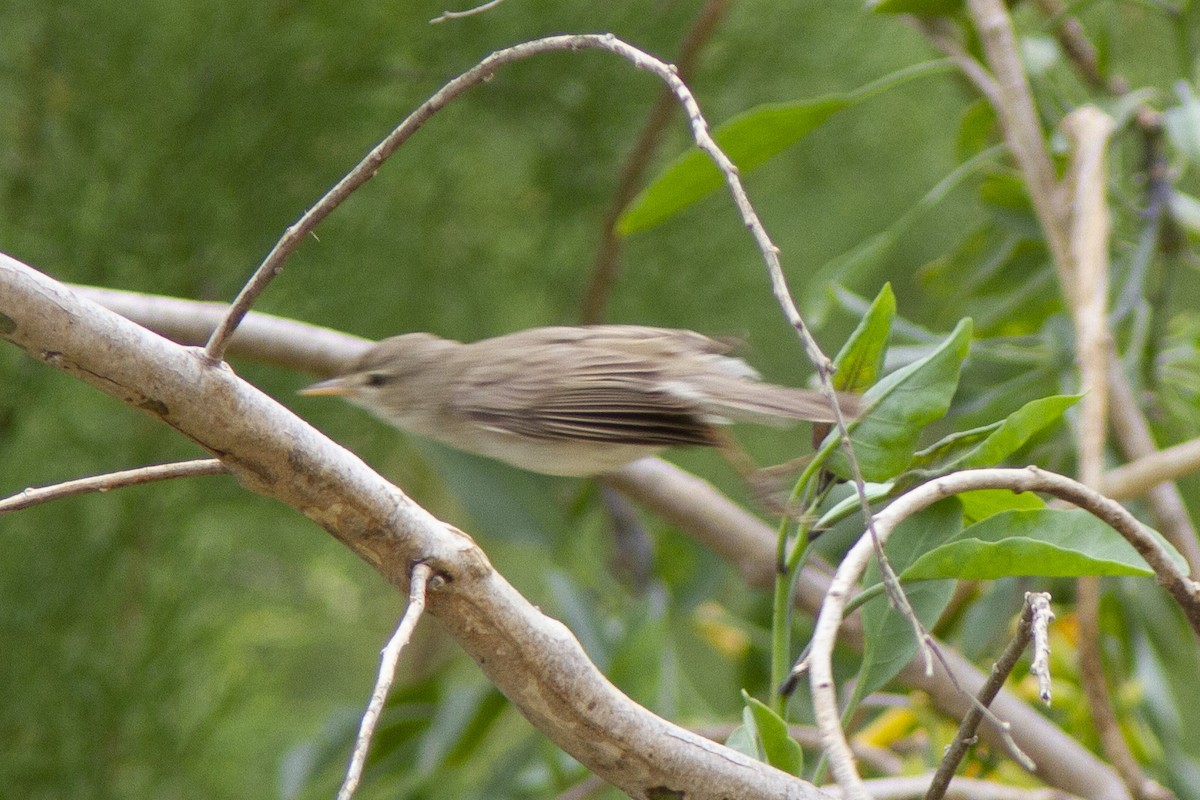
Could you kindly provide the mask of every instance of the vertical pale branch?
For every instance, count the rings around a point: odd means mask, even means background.
[[[1094,489],[1102,485],[1108,414],[1108,368],[1111,338],[1107,329],[1108,259],[1109,222],[1106,201],[1105,147],[1114,125],[1107,115],[1091,106],[1074,111],[1062,124],[1074,147],[1072,166],[1065,185],[1070,209],[1068,284],[1072,289],[1067,293],[1074,327],[1081,388],[1084,392],[1077,432],[1077,453],[1080,482]],[[1082,682],[1104,751],[1137,797],[1153,797],[1153,790],[1124,739],[1107,685],[1100,645],[1099,612],[1102,591],[1098,577],[1084,577],[1077,582],[1077,616],[1080,628],[1079,655]]]
[[[1069,256],[1067,285],[1071,286],[1070,309],[1075,329],[1081,388],[1086,393],[1082,399],[1078,441],[1079,476],[1082,483],[1097,489],[1102,484],[1107,433],[1108,404],[1107,377],[1111,339],[1107,324],[1109,221],[1106,196],[1106,145],[1114,127],[1111,119],[1096,107],[1087,106],[1074,111],[1063,121],[1063,128],[1074,144],[1074,158],[1066,187],[1070,201]]]

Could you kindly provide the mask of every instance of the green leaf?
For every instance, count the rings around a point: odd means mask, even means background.
[[[994,466],[1022,447],[1034,436],[1059,422],[1067,408],[1075,404],[1082,395],[1057,395],[1028,402],[1001,422],[949,435],[933,445],[915,454],[907,472],[897,479],[897,486],[902,489],[948,473],[955,470]]]
[[[896,302],[890,283],[886,283],[834,360],[835,372],[833,376],[833,387],[840,391],[863,392],[876,382],[882,370],[896,308]]]
[[[903,580],[959,579],[988,580],[1014,576],[1065,577],[1117,575],[1153,575],[1140,555],[1112,528],[1091,514],[1082,510],[1039,509],[1024,511],[1008,511],[993,515],[969,527],[958,538],[924,554],[900,575]],[[1160,539],[1176,561],[1182,565],[1182,557]]]
[[[425,774],[432,774],[448,765],[453,757],[460,759],[458,763],[472,755],[499,714],[508,707],[507,700],[493,687],[485,683],[473,686],[459,686],[453,691],[445,692],[429,717],[432,722],[427,733],[421,740],[417,756],[413,761],[414,767]]]
[[[1007,417],[996,431],[992,433],[978,446],[957,463],[957,468],[964,469],[996,465],[1023,446],[1035,435],[1060,422],[1065,411],[1080,399],[1082,395],[1056,395],[1030,401]]]
[[[1045,507],[1045,503],[1037,494],[1030,492],[1019,493],[1004,489],[982,489],[962,493],[957,496],[963,506],[964,521],[969,524],[973,524],[996,514],[1012,510],[1037,510]]]
[[[557,607],[557,615],[569,627],[594,663],[603,670],[607,670],[613,654],[612,644],[604,634],[601,615],[590,594],[566,573],[559,570],[549,570],[545,578]]]
[[[945,341],[924,357],[886,376],[869,389],[864,396],[868,411],[850,424],[850,435],[863,477],[866,481],[883,482],[900,473],[910,462],[922,428],[945,415],[957,387],[961,366],[970,346],[971,320],[962,320]],[[829,458],[829,467],[842,476],[849,475],[844,456],[839,450]],[[834,433],[821,445],[822,452],[837,445]]]
[[[999,430],[1003,423],[995,422],[973,429],[953,432],[926,448],[914,454],[909,470],[900,480],[907,486],[926,480],[930,477],[948,472],[959,462],[982,445],[985,441]],[[909,476],[916,477],[906,481]]]
[[[743,174],[748,173],[775,155],[795,144],[829,120],[837,112],[918,77],[948,70],[947,61],[939,60],[906,68],[852,91],[801,102],[757,106],[734,117],[714,130],[712,137]],[[624,236],[654,227],[716,190],[725,180],[707,155],[694,146],[671,164],[636,197],[618,221],[617,230]]]
[[[773,156],[802,139],[852,102],[850,95],[835,95],[807,102],[758,106],[734,117],[714,131],[714,139],[742,173],[749,172]],[[618,220],[617,229],[624,236],[654,227],[718,189],[724,182],[724,178],[706,153],[694,146],[666,168],[658,178],[638,195]]]
[[[1180,643],[1192,640],[1193,634],[1178,605],[1165,592],[1143,592],[1131,587],[1122,587],[1121,603],[1124,611],[1135,619],[1145,643],[1139,655],[1137,679],[1145,695],[1140,701],[1159,721],[1155,734],[1161,738],[1164,751],[1163,763],[1176,775],[1190,774],[1191,780],[1180,785],[1195,787],[1199,785],[1195,779],[1200,773],[1200,739],[1194,734],[1200,724],[1200,705],[1195,702],[1196,675],[1200,675],[1200,652],[1194,647],[1181,647]]]
[[[789,734],[786,722],[767,706],[751,696],[743,690],[742,693],[747,711],[762,747],[766,762],[776,768],[793,775],[799,776],[803,768],[803,755],[801,747]]]
[[[1113,119],[1114,129],[1119,131],[1134,123],[1140,110],[1148,106],[1155,106],[1160,105],[1161,90],[1156,87],[1143,87],[1136,90],[1130,91],[1101,104],[1101,108]]]
[[[753,759],[763,760],[763,755],[760,751],[758,743],[755,738],[754,731],[752,725],[743,724],[735,728],[725,742],[726,746]],[[743,716],[749,716],[748,710]]]
[[[880,688],[895,676],[916,654],[918,646],[911,624],[882,596],[864,605],[862,614],[865,643],[855,696],[861,698]],[[962,509],[956,498],[947,498],[902,521],[887,542],[886,552],[896,572],[900,575],[925,552],[958,535],[962,527]],[[954,591],[953,581],[942,581],[905,588],[905,593],[918,618],[928,627],[941,614]],[[877,566],[873,563],[864,580],[865,585],[878,584],[881,577]]]
[[[907,214],[883,231],[875,233],[821,265],[806,282],[801,291],[800,302],[803,316],[814,326],[821,326],[834,305],[831,287],[841,284],[854,284],[861,277],[873,271],[891,254],[902,235],[908,230],[915,218]]]
[[[905,489],[956,470],[994,465],[1027,443],[1032,436],[1058,422],[1064,411],[1079,399],[1081,395],[1061,395],[1031,401],[1002,421],[971,430],[953,433],[927,448],[915,454],[907,470],[892,483],[867,483],[868,500],[872,502],[902,493]],[[966,520],[974,522],[1006,510],[1025,510],[1043,508],[1044,504],[1036,494],[1028,493],[1017,494],[1008,490],[979,490],[962,495]],[[827,528],[859,507],[858,496],[850,496],[826,511],[818,525]]]
[[[838,522],[857,512],[861,509],[861,502],[856,492],[852,492],[836,503],[825,512],[814,526],[814,530],[824,530],[831,527]],[[873,504],[893,495],[894,484],[890,482],[884,483],[864,482],[864,493],[869,503]]]
[[[980,197],[982,201],[999,209],[1031,213],[1032,207],[1026,186],[1020,175],[1011,170],[993,170],[980,185]]]

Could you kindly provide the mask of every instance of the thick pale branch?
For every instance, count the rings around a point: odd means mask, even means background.
[[[531,722],[567,752],[635,798],[677,792],[695,799],[739,796],[818,797],[814,787],[660,719],[625,697],[600,674],[566,627],[540,613],[496,573],[469,537],[431,516],[353,456],[197,349],[178,346],[74,294],[67,288],[7,257],[0,256],[0,335],[32,355],[157,418],[219,458],[246,488],[290,505],[317,522],[403,590],[414,562],[425,561],[439,578],[442,586],[429,596],[429,610]]]
[[[229,350],[233,355],[294,370],[329,375],[337,372],[371,345],[371,341],[339,331],[254,311],[248,315],[238,327],[229,344]],[[228,313],[229,304],[206,302],[89,286],[71,285],[72,291],[178,343],[199,346],[204,344]]]
[[[1192,474],[1200,469],[1200,439],[1193,439],[1152,453],[1109,470],[1104,477],[1102,485],[1106,494],[1116,499],[1132,498],[1145,494],[1159,484]]]

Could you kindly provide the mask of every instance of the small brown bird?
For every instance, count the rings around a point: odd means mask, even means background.
[[[597,475],[672,446],[696,445],[728,448],[733,442],[719,427],[736,420],[785,425],[796,420],[834,422],[829,402],[818,392],[767,384],[742,360],[728,355],[732,346],[691,331],[626,325],[534,328],[467,344],[420,332],[384,339],[369,349],[342,375],[305,388],[302,395],[340,395],[398,427],[468,452],[485,455],[530,471],[563,476]],[[838,403],[846,418],[858,415],[861,400],[855,395],[838,395]]]

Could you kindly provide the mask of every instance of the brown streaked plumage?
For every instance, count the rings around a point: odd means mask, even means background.
[[[835,418],[825,398],[817,392],[763,383],[744,361],[728,355],[732,346],[691,331],[626,325],[535,328],[463,345],[422,332],[402,335],[377,342],[342,375],[303,389],[303,394],[343,396],[402,429],[527,469],[548,474],[579,476],[609,472],[637,458],[677,445],[723,446],[727,440],[718,427],[738,420],[779,425],[798,420],[830,422]],[[839,405],[847,418],[857,416],[861,407],[858,396],[839,395]]]

